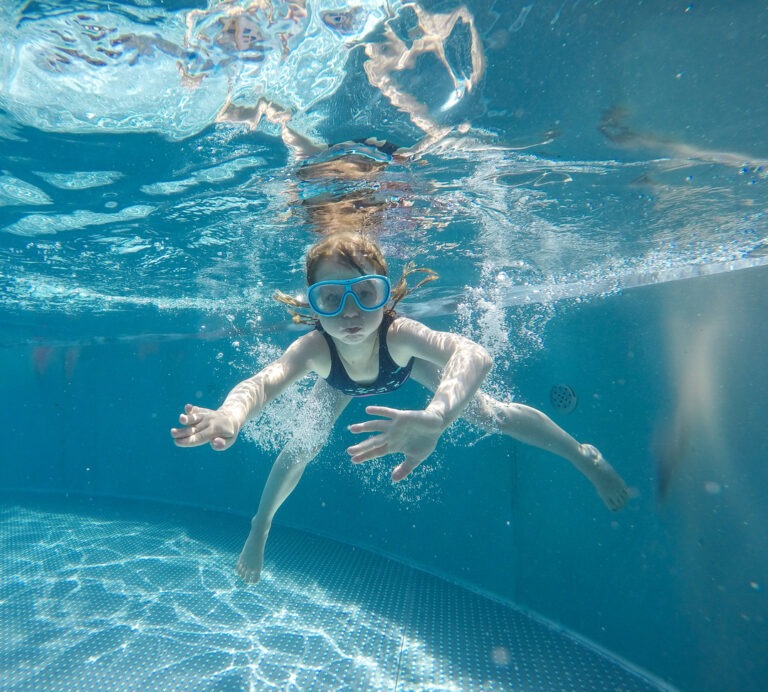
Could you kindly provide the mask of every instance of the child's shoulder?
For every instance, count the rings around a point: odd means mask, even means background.
[[[439,365],[444,366],[450,356],[458,348],[466,346],[470,341],[464,337],[451,331],[441,331],[432,329],[419,321],[407,318],[399,318],[393,322],[387,335],[387,343],[397,363],[413,356],[424,359]]]
[[[324,350],[323,347],[327,350],[327,343],[323,334],[317,328],[312,330],[300,336],[293,341],[286,351],[300,353],[306,356],[311,356]]]
[[[400,315],[396,315],[392,320],[388,329],[388,336],[393,335],[400,335],[417,334],[426,330],[431,331],[426,325],[416,320]]]
[[[391,351],[393,348],[395,351],[402,350],[403,354],[410,352],[415,344],[425,339],[426,335],[432,331],[424,324],[416,320],[407,317],[397,316],[391,323],[387,331],[386,342]]]
[[[318,329],[314,329],[298,337],[288,348],[283,357],[301,360],[307,369],[318,373],[319,374],[327,373],[330,367],[330,356],[328,344],[323,334]]]

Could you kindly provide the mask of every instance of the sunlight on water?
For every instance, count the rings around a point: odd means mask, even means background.
[[[229,547],[240,521],[214,512],[142,505],[67,498],[54,507],[7,503],[0,509],[9,544],[0,557],[3,578],[0,605],[3,628],[2,682],[9,689],[80,689],[387,690],[447,691],[548,688],[564,680],[577,689],[665,690],[669,688],[615,657],[609,658],[576,635],[563,632],[550,623],[375,554],[299,531],[274,527],[268,564],[259,585],[245,586],[231,571],[237,553]]]
[[[53,204],[53,200],[44,192],[37,187],[24,181],[9,175],[2,175],[0,178],[0,206],[22,204],[36,206]]]
[[[63,173],[50,173],[43,171],[37,171],[34,173],[48,183],[58,188],[68,190],[80,190],[109,185],[115,182],[121,178],[123,174],[117,171],[96,171],[80,172],[74,171]]]
[[[26,237],[33,237],[39,235],[51,235],[72,230],[79,230],[93,226],[100,226],[148,217],[157,208],[146,205],[137,205],[112,213],[101,213],[85,211],[77,211],[71,214],[63,215],[29,215],[17,222],[4,227],[5,232]]]

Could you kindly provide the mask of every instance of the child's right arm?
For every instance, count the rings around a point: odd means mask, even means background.
[[[221,451],[227,449],[234,443],[241,428],[249,418],[260,413],[263,408],[290,385],[317,368],[318,359],[322,359],[325,342],[319,332],[311,332],[296,340],[278,359],[253,376],[241,382],[230,392],[221,406],[216,410],[208,409],[187,404],[179,419],[182,428],[171,428],[171,434],[177,446],[192,447],[209,443],[214,450]]]

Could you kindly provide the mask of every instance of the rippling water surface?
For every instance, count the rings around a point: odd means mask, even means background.
[[[0,301],[10,320],[23,323],[30,312],[54,315],[93,315],[146,308],[164,315],[197,310],[279,327],[286,317],[270,298],[275,289],[299,290],[302,252],[320,231],[346,224],[375,231],[397,270],[406,258],[431,266],[443,276],[405,309],[419,315],[460,313],[462,307],[487,309],[601,294],[631,285],[762,264],[768,256],[765,125],[766,9],[756,2],[722,10],[713,4],[648,3],[620,9],[599,1],[431,3],[376,0],[170,2],[4,2],[0,25]],[[393,160],[371,145],[329,146],[374,137],[402,148]]]

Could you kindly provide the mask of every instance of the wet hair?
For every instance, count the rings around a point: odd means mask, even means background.
[[[338,262],[358,271],[363,275],[368,274],[370,266],[377,274],[388,276],[388,267],[380,247],[371,239],[362,233],[340,232],[326,237],[314,244],[307,253],[305,260],[306,281],[308,286],[316,283],[318,269],[321,262],[328,259]],[[405,266],[398,282],[393,286],[391,296],[386,308],[387,313],[394,315],[397,303],[417,288],[428,282],[438,278],[437,273],[430,269],[417,267],[412,262]],[[295,323],[316,324],[317,318],[305,312],[310,308],[305,298],[300,299],[278,291],[273,295],[277,301],[287,305]],[[407,282],[407,277],[415,273],[422,273],[427,275],[410,288]]]

